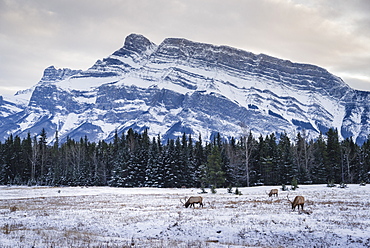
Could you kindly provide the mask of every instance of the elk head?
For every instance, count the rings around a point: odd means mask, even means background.
[[[278,196],[278,189],[271,189],[269,193],[265,192],[270,196],[268,197],[274,196]]]
[[[189,206],[193,206],[193,208],[195,207],[194,204],[196,203],[203,207],[203,202],[202,204],[203,198],[200,196],[192,196],[187,199],[186,198],[185,196],[185,203],[180,200],[183,205],[184,203],[184,205],[187,209]]]
[[[288,201],[292,204],[292,210],[294,211],[296,207],[298,207],[298,211],[300,206],[302,211],[304,206],[305,200],[303,196],[296,196],[293,201],[290,201],[289,196],[288,198],[288,194],[287,197]]]

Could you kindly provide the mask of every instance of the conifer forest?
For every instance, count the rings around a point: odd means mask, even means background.
[[[96,143],[83,138],[77,141],[70,139],[60,145],[56,134],[55,141],[52,145],[48,144],[45,130],[33,137],[29,134],[26,138],[10,135],[4,142],[0,142],[0,185],[93,186],[134,187],[241,187],[261,185],[290,185],[293,181],[301,184],[346,183],[368,183],[370,175],[370,138],[360,146],[356,144],[350,137],[339,142],[337,129],[329,129],[327,133],[314,140],[306,140],[304,133],[298,133],[293,141],[284,133],[277,134],[273,133],[264,137],[255,138],[251,133],[240,138],[232,138],[227,141],[218,135],[210,142],[203,142],[200,136],[195,138],[190,135],[183,134],[181,138],[170,139],[163,143],[160,136],[150,138],[145,130],[139,134],[131,129],[121,135],[116,133],[112,142],[100,141]]]

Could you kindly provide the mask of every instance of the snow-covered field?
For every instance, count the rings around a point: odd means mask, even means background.
[[[306,198],[305,208],[309,214],[291,210],[291,206],[286,197],[287,192],[280,192],[279,198],[267,196],[266,191],[272,188],[267,186],[239,189],[243,195],[228,194],[226,189],[217,189],[217,194],[202,194],[204,201],[204,208],[185,208],[179,200],[186,196],[198,195],[199,189],[120,188],[98,187],[83,188],[79,187],[0,187],[0,247],[152,247],[370,247],[370,186],[349,185],[348,188],[329,188],[324,185],[301,185],[298,190],[289,192],[290,199],[299,194]]]

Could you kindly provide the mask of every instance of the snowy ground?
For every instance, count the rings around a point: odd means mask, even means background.
[[[363,247],[370,247],[370,186],[349,185],[348,188],[329,188],[324,185],[301,185],[299,189],[288,194],[290,199],[299,194],[306,198],[305,209],[311,214],[293,212],[286,196],[288,192],[280,192],[279,198],[267,196],[266,191],[274,187],[239,188],[243,195],[228,194],[226,189],[218,189],[216,194],[201,194],[204,198],[204,208],[184,208],[179,200],[186,196],[198,195],[199,189],[118,188],[100,187],[83,188],[79,187],[0,187],[0,247],[153,247]]]

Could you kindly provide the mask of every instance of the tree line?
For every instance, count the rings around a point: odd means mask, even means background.
[[[359,147],[350,137],[340,142],[337,129],[329,129],[325,136],[321,133],[316,140],[307,140],[304,133],[298,133],[294,140],[290,139],[286,133],[274,133],[256,138],[250,133],[240,138],[223,139],[219,134],[210,142],[203,142],[200,135],[195,141],[192,136],[184,134],[179,138],[167,140],[164,145],[160,136],[150,138],[146,130],[140,134],[131,129],[120,135],[115,133],[113,141],[109,143],[105,141],[91,142],[85,137],[78,141],[68,138],[66,142],[60,144],[56,132],[54,145],[48,144],[45,130],[33,138],[29,133],[26,138],[10,135],[4,142],[0,142],[0,185],[96,186],[137,187],[238,187],[261,185],[289,185],[293,180],[301,184],[344,183],[365,183],[369,182],[370,166],[370,138]]]

